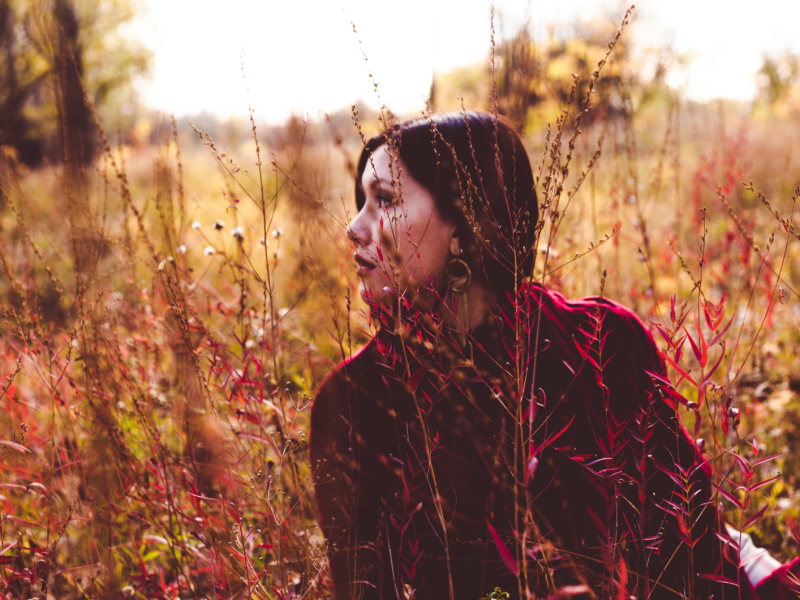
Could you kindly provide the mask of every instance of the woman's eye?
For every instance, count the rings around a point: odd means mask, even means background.
[[[384,194],[380,194],[376,196],[376,199],[379,207],[382,208],[392,204],[392,197],[388,195]]]

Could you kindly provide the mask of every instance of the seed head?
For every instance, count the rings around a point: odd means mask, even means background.
[[[220,230],[224,228],[226,226],[225,225],[224,221],[220,220],[216,220],[213,225],[216,230]]]
[[[185,245],[180,245],[176,248],[176,252],[181,255],[186,253],[187,249]]]
[[[201,227],[201,223],[198,221],[194,221],[191,226],[193,228],[191,229],[199,230]]]
[[[214,254],[215,254],[215,248],[212,246],[208,246],[204,249],[204,253],[206,256],[210,256]]]
[[[231,235],[237,239],[238,241],[242,241],[244,238],[244,231],[243,227],[239,226],[240,227],[236,227],[231,231]]]

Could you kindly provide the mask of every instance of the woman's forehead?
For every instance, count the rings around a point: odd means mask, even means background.
[[[362,176],[362,185],[366,189],[376,190],[390,188],[394,173],[396,179],[398,171],[397,165],[400,157],[393,156],[387,146],[383,145],[374,151],[371,158],[368,162]]]

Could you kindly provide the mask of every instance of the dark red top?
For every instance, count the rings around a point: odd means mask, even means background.
[[[543,596],[553,587],[588,586],[603,598],[627,572],[627,597],[659,599],[689,597],[690,573],[695,597],[739,597],[734,588],[696,574],[737,579],[737,568],[723,558],[707,465],[678,420],[664,377],[666,373],[650,333],[629,309],[598,297],[572,301],[537,286],[522,295],[516,308],[522,321],[523,372],[533,373],[533,347],[538,347],[536,374],[525,381],[522,410],[527,414],[531,389],[538,390],[532,427],[515,427],[518,397],[515,391],[513,302],[476,330],[464,349],[444,333],[436,334],[431,320],[411,311],[404,319],[407,333],[402,338],[385,327],[360,352],[337,367],[322,384],[313,407],[310,440],[315,489],[337,600],[354,597],[396,599],[415,589],[415,598],[449,599],[447,545],[455,599],[479,599],[498,586],[519,598],[515,536],[522,531],[523,515],[514,508],[529,496],[534,529],[528,531],[527,587]],[[535,451],[538,463],[526,483],[513,475],[526,471],[514,449],[521,434]],[[431,476],[419,414],[426,424],[433,468]],[[437,488],[447,528],[446,544],[435,500]],[[744,576],[741,599],[756,598]]]

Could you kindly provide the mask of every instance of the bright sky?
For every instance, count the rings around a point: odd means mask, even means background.
[[[224,0],[143,0],[147,11],[134,30],[156,53],[152,78],[141,87],[148,105],[181,116],[207,111],[221,117],[247,114],[247,94],[242,80],[241,59],[243,52],[250,99],[259,119],[274,122],[294,113],[316,116],[319,111],[333,111],[360,99],[377,106],[368,72],[372,71],[383,101],[398,114],[419,112],[430,87],[432,74],[487,59],[490,45],[489,0]],[[723,97],[750,99],[755,92],[755,75],[764,52],[777,53],[788,47],[800,52],[800,34],[794,33],[800,20],[800,0],[640,0],[636,8],[638,22],[632,31],[636,44],[642,48],[671,40],[676,50],[693,58],[685,72],[672,74],[671,82],[685,86],[688,97],[701,100]],[[577,15],[583,21],[628,4],[615,0],[496,0],[499,35],[511,33],[528,20],[534,35],[546,31],[548,24],[571,22]],[[361,48],[370,60],[365,64]]]

